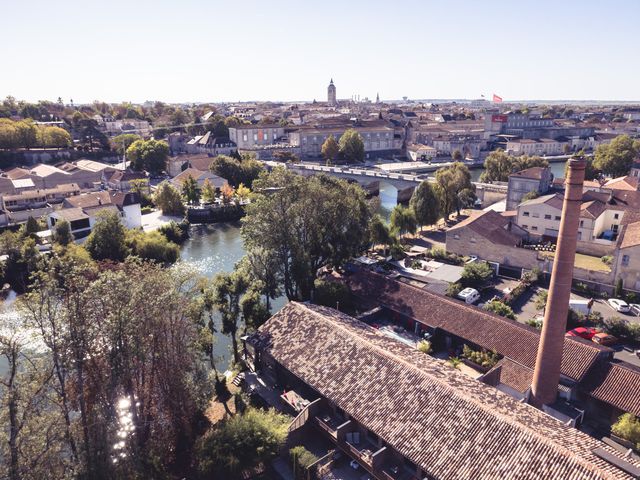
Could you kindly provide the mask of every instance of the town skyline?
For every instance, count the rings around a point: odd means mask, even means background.
[[[335,79],[340,99],[358,95],[374,99],[378,92],[383,100],[403,98],[472,99],[496,93],[506,100],[627,101],[640,100],[634,80],[640,73],[640,67],[630,61],[638,45],[633,22],[640,12],[638,3],[620,0],[604,11],[594,2],[536,2],[512,9],[503,1],[480,5],[467,1],[456,2],[456,9],[443,2],[404,2],[390,11],[380,2],[341,5],[332,1],[299,9],[290,1],[267,5],[248,2],[247,9],[252,15],[242,15],[231,6],[192,0],[179,5],[161,2],[151,10],[144,4],[111,3],[108,9],[91,8],[75,0],[68,0],[51,5],[42,2],[37,9],[15,3],[7,7],[7,15],[16,20],[6,27],[6,36],[22,40],[0,47],[6,67],[0,82],[0,95],[35,101],[42,99],[73,99],[76,103],[160,100],[167,102],[309,101],[322,99],[330,77]],[[30,24],[32,35],[22,35],[19,25]]]

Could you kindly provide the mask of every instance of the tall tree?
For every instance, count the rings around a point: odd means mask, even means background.
[[[279,274],[282,279],[284,291],[289,299],[312,299],[317,270],[325,266],[340,266],[343,262],[362,251],[367,245],[367,227],[371,216],[364,192],[360,187],[334,178],[322,175],[306,178],[279,167],[267,175],[262,176],[256,181],[251,203],[246,206],[247,214],[243,221],[242,234],[248,253],[260,249],[277,258]]]
[[[205,179],[202,189],[202,197],[205,202],[213,203],[216,198],[216,190],[212,183],[211,183],[209,179]]]
[[[261,163],[252,158],[243,158],[239,159],[224,155],[218,155],[213,160],[210,166],[210,170],[217,175],[225,179],[234,187],[238,187],[241,183],[251,188],[253,181],[257,179],[260,174],[264,169]]]
[[[400,235],[400,239],[403,239],[405,234],[410,233],[412,234],[416,232],[417,224],[415,214],[412,209],[399,204],[392,211],[390,221],[392,231],[396,232]]]
[[[73,242],[74,239],[71,230],[69,222],[63,219],[56,223],[53,230],[53,241],[60,245],[65,246]]]
[[[123,261],[128,254],[128,250],[125,241],[125,228],[121,222],[120,217],[116,212],[108,210],[103,210],[97,213],[97,219],[90,234],[85,243],[85,247],[94,260],[102,260],[109,259],[115,261]]]
[[[460,215],[460,209],[464,206],[464,202],[471,198],[470,195],[475,192],[475,187],[471,181],[471,176],[468,168],[460,162],[456,162],[448,167],[441,168],[436,171],[436,179],[435,186],[438,197],[440,201],[441,211],[446,222],[454,209],[457,210],[457,214]],[[465,190],[469,191],[462,194]]]
[[[340,147],[332,133],[324,142],[322,146],[321,152],[328,166],[334,164],[337,157],[340,151]]]
[[[480,177],[480,182],[492,182],[496,181],[507,182],[510,174],[532,167],[547,167],[549,164],[546,159],[536,156],[529,156],[525,155],[519,156],[513,156],[508,154],[501,149],[498,149],[487,156],[484,162],[484,170]]]
[[[214,277],[210,293],[212,297],[212,303],[217,308],[221,315],[222,321],[222,332],[231,337],[234,362],[238,363],[240,359],[237,334],[242,313],[241,304],[241,300],[249,286],[249,280],[242,271],[236,270],[231,273],[219,273]]]
[[[180,193],[173,185],[166,181],[159,184],[153,198],[154,202],[161,210],[164,215],[184,215],[185,209],[182,197]]]
[[[432,225],[436,223],[440,217],[440,203],[436,191],[428,181],[423,181],[416,189],[413,194],[410,201],[410,205],[415,214],[416,220],[420,227],[424,225]]]
[[[381,215],[375,214],[372,218],[369,225],[369,238],[373,246],[379,245],[383,245],[385,248],[385,254],[388,247],[393,241],[393,237],[389,229],[380,216]]]
[[[182,185],[182,193],[185,198],[187,202],[193,204],[199,202],[200,198],[200,192],[197,181],[190,174],[184,181]]]
[[[132,144],[137,141],[142,139],[141,135],[133,134],[123,134],[113,137],[110,141],[113,150],[115,150],[118,155],[123,155]]]
[[[149,140],[136,140],[127,148],[126,153],[127,158],[131,161],[131,165],[133,169],[138,171],[145,170],[153,174],[158,174],[166,169],[166,165],[169,155],[169,145],[165,142],[151,139]]]
[[[364,161],[365,153],[364,143],[360,134],[354,129],[348,129],[341,135],[339,142],[339,152],[348,163],[356,163]]]
[[[627,175],[635,158],[640,154],[640,140],[635,140],[627,135],[620,135],[612,140],[611,143],[599,145],[596,149],[593,162],[593,166],[606,174],[616,177]]]

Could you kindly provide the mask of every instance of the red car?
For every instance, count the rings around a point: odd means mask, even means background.
[[[567,332],[565,336],[570,337],[579,337],[587,340],[591,340],[599,332],[596,328],[588,327],[577,327]]]

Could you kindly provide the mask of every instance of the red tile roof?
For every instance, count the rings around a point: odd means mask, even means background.
[[[589,374],[581,384],[581,388],[595,398],[615,406],[621,410],[640,416],[640,368],[635,367],[627,363],[619,362],[604,363]]]
[[[408,316],[433,328],[439,328],[488,350],[495,350],[500,354],[530,368],[534,368],[540,336],[539,332],[535,329],[473,306],[467,305],[457,301],[372,272],[364,270],[345,278],[354,295]],[[561,370],[562,375],[580,381],[600,357],[610,355],[611,349],[589,342],[583,342],[577,339],[567,338],[565,342]]]
[[[431,477],[441,479],[533,479],[631,479],[629,475],[592,453],[599,448],[612,455],[618,455],[608,446],[489,386],[474,380],[441,361],[386,336],[358,320],[328,308],[291,302],[262,326],[253,339],[258,349],[275,360],[299,379],[349,414],[351,418],[376,434],[387,444],[420,467]]]

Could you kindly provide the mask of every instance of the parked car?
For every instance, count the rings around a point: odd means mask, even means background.
[[[612,335],[602,332],[601,332],[594,335],[591,340],[596,343],[602,345],[607,346],[611,346],[615,345],[619,343],[619,339]]]
[[[619,299],[609,299],[607,302],[612,308],[618,312],[625,313],[629,312],[630,308],[628,304],[624,301]]]
[[[567,337],[579,337],[588,340],[592,340],[594,336],[600,333],[598,329],[591,327],[578,327],[569,331],[564,335]]]
[[[480,299],[480,293],[476,289],[469,287],[465,288],[457,294],[458,298],[464,301],[468,304],[473,304]]]
[[[629,304],[630,309],[630,313],[631,313],[637,316],[640,316],[640,304]]]

